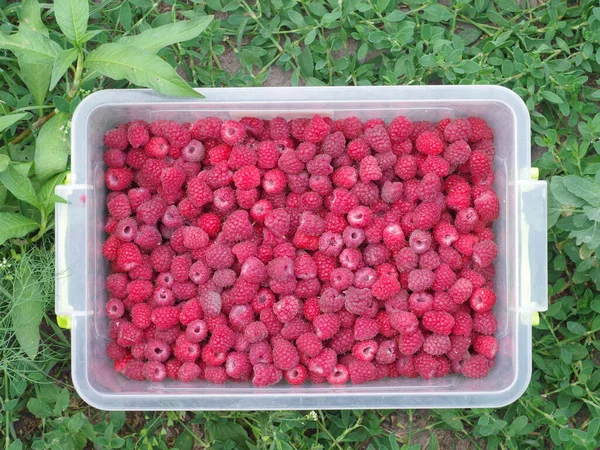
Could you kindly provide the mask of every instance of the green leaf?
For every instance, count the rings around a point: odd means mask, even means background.
[[[428,450],[438,450],[439,448],[439,444],[438,439],[436,435],[433,431],[430,431],[430,438],[429,443]]]
[[[49,36],[48,30],[42,21],[40,12],[41,10],[38,0],[23,0],[21,10],[21,20],[19,24],[20,29],[27,27],[32,31],[39,33],[47,37]]]
[[[124,36],[117,40],[119,44],[136,47],[141,49],[150,53],[156,53],[162,48],[180,42],[184,42],[196,38],[206,29],[213,19],[213,16],[204,16],[187,21],[182,21],[146,30],[137,35],[131,36]]]
[[[203,97],[193,90],[177,73],[173,67],[156,55],[138,48],[115,43],[102,45],[89,54],[84,65],[88,69],[97,71],[106,76],[117,80],[126,79],[137,85],[151,88],[162,94],[176,96]]]
[[[594,249],[600,246],[600,223],[594,221],[591,226],[582,230],[576,230],[570,232],[569,237],[577,239],[576,240],[577,245],[588,244],[589,249]]]
[[[37,207],[39,207],[39,202],[32,184],[29,178],[21,173],[11,164],[6,170],[0,173],[0,182],[18,199]]]
[[[13,285],[13,301],[14,305],[11,311],[11,317],[16,337],[21,347],[30,358],[34,359],[38,352],[40,339],[40,324],[44,314],[45,306],[44,298],[39,279],[31,270],[30,265],[22,261],[17,271]]]
[[[583,210],[585,214],[590,220],[600,222],[600,208],[587,206],[583,206]]]
[[[294,10],[290,10],[287,12],[290,20],[295,24],[300,27],[302,27],[306,25],[304,18],[300,13]]]
[[[18,57],[20,62],[36,64],[52,64],[61,49],[59,44],[51,40],[40,33],[35,32],[27,28],[22,28],[18,33],[8,36],[0,31],[0,47],[11,51]]]
[[[569,175],[563,178],[563,182],[566,189],[574,195],[582,199],[591,205],[596,206],[600,206],[600,185],[589,180],[575,175]]]
[[[39,228],[39,224],[31,219],[27,218],[20,214],[11,212],[0,212],[0,244],[4,243],[6,240],[14,238],[20,238],[33,231]]]
[[[66,177],[67,172],[62,172],[49,179],[43,184],[39,190],[38,195],[40,202],[42,206],[45,210],[48,216],[54,208],[54,203],[56,202],[55,189],[57,186],[63,184]]]
[[[15,123],[20,120],[31,117],[31,113],[16,113],[12,114],[0,116],[0,132],[1,132],[8,128]]]
[[[18,57],[20,72],[20,76],[26,85],[33,97],[36,105],[41,106],[45,104],[46,95],[49,89],[52,74],[53,62],[41,64],[31,63],[24,61],[22,57]]]
[[[554,197],[551,190],[548,196],[548,204],[547,225],[549,229],[554,226],[562,213],[562,205]]]
[[[555,104],[559,104],[563,103],[563,99],[559,96],[553,92],[549,91],[542,91],[541,94],[544,98],[550,102]]]
[[[18,439],[14,441],[7,447],[7,450],[22,450],[23,447],[22,442],[20,439]]]
[[[7,155],[1,154],[0,155],[0,172],[2,172],[6,170],[11,160],[10,159]]]
[[[385,21],[390,22],[398,22],[403,20],[406,16],[406,14],[402,11],[398,10],[394,10],[384,18]]]
[[[84,35],[87,29],[89,16],[89,4],[88,0],[55,0],[54,5],[56,20],[61,30],[67,38],[73,43],[78,46],[82,44]]]
[[[578,322],[568,321],[567,324],[567,328],[573,333],[579,336],[583,335],[587,331],[585,327],[579,323]]]
[[[77,58],[78,54],[78,50],[74,48],[69,49],[61,50],[54,61],[49,89],[53,90],[56,85],[67,71],[70,66]]]
[[[30,398],[27,403],[27,407],[30,412],[36,417],[41,419],[51,417],[54,415],[51,407],[47,404],[43,402],[36,398]]]
[[[248,435],[246,431],[242,426],[235,422],[229,421],[220,422],[214,421],[208,421],[205,425],[205,430],[211,440],[223,443],[228,441],[232,441],[238,444],[238,448],[241,446],[246,447],[245,443],[248,438]]]
[[[54,408],[54,414],[58,416],[64,411],[65,411],[69,404],[69,398],[70,400],[69,391],[65,388],[63,388],[58,395],[56,401]]]
[[[584,201],[567,190],[564,184],[564,177],[555,176],[551,180],[550,185],[550,189],[552,194],[556,200],[562,204],[567,205],[578,207],[582,206],[586,203]]]
[[[43,181],[56,174],[65,171],[68,159],[69,149],[66,133],[67,123],[69,116],[64,113],[59,113],[43,125],[38,135],[36,146],[34,161],[36,175],[39,180]]]
[[[433,4],[428,6],[424,10],[424,20],[432,22],[439,22],[451,20],[453,16],[447,7],[440,4]]]
[[[377,5],[376,9],[380,12],[382,12],[386,9],[390,2],[390,0],[377,0],[376,7]]]
[[[305,46],[298,58],[299,65],[302,73],[304,77],[309,77],[313,76],[314,69],[314,65],[312,53],[309,46]]]
[[[187,430],[183,430],[179,435],[175,441],[173,447],[179,450],[192,450],[194,442],[194,438]]]

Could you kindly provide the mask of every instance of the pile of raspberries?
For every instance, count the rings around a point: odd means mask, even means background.
[[[387,124],[383,120],[352,117],[336,120],[316,115],[310,118],[260,120],[249,116],[238,121],[209,117],[182,124],[169,120],[131,121],[104,134],[108,215],[103,253],[111,267],[106,282],[110,341],[106,351],[116,370],[132,380],[205,380],[212,383],[251,380],[255,386],[273,385],[284,378],[289,384],[367,382],[387,377],[442,377],[452,372],[471,378],[486,377],[497,355],[494,281],[497,250],[491,225],[499,214],[499,201],[493,189],[493,132],[484,120],[476,117],[414,122],[400,115]]]

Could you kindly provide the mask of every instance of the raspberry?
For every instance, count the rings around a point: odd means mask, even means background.
[[[251,225],[248,212],[244,210],[238,210],[229,215],[223,224],[222,231],[224,237],[229,241],[233,242],[247,239],[251,237],[253,233],[252,225]]]
[[[463,140],[457,140],[449,145],[444,151],[444,159],[453,166],[458,166],[466,163],[471,155],[471,149],[467,143]]]
[[[346,143],[346,139],[344,135],[341,131],[337,131],[333,133],[326,136],[321,145],[321,151],[332,158],[336,158],[342,155],[345,151]]]
[[[217,117],[208,117],[206,118],[198,119],[192,126],[190,130],[190,134],[194,139],[203,140],[212,139],[220,137],[220,131],[222,123],[221,119]]]
[[[374,297],[380,300],[386,300],[390,298],[399,291],[400,285],[397,279],[392,276],[385,275],[380,277],[372,287],[372,292]],[[416,271],[410,272],[412,273]]]
[[[304,167],[304,163],[299,159],[296,151],[288,148],[280,156],[277,164],[280,169],[287,174],[298,174],[303,171]]]
[[[231,182],[233,175],[231,168],[226,162],[220,162],[216,164],[206,173],[205,180],[208,185],[214,189],[221,188],[228,185]]]
[[[470,141],[471,131],[471,122],[467,119],[457,119],[450,122],[445,128],[443,133],[446,140],[451,143],[461,140],[466,141]]]
[[[430,249],[430,250],[420,255],[419,260],[419,268],[424,269],[431,270],[435,270],[439,266],[441,262],[438,254],[434,251]]]
[[[418,329],[413,333],[408,333],[400,334],[397,339],[398,349],[400,354],[408,356],[417,353],[421,349],[424,342],[424,338],[422,332]]]
[[[499,201],[496,194],[493,190],[487,190],[474,199],[474,205],[477,212],[480,218],[481,219],[487,222],[495,221],[498,217],[500,208]]]
[[[177,372],[177,380],[184,382],[190,382],[196,379],[200,376],[201,370],[199,366],[193,362],[184,362],[179,368]]]
[[[271,364],[266,364],[260,363],[253,366],[253,372],[254,374],[252,380],[253,384],[258,387],[262,387],[272,385],[277,383],[281,380],[282,376],[282,372],[273,365]]]
[[[470,156],[468,162],[469,169],[473,177],[483,178],[490,172],[491,168],[491,160],[487,155],[482,152],[478,151],[473,151]]]
[[[116,262],[120,268],[127,272],[132,270],[142,264],[142,257],[139,249],[137,245],[133,243],[124,243],[118,249]]]
[[[237,188],[246,190],[251,189],[258,187],[261,183],[259,170],[253,166],[244,166],[235,172],[233,176],[233,180]]]
[[[234,344],[236,339],[235,332],[228,327],[223,325],[219,325],[213,331],[208,344],[215,352],[225,352],[232,348]]]
[[[206,322],[200,319],[196,319],[189,322],[185,331],[185,335],[188,341],[193,342],[200,342],[206,338],[208,332],[208,328]]]
[[[379,331],[379,325],[377,321],[373,319],[364,317],[358,317],[355,321],[353,328],[353,334],[354,340],[360,341],[367,340],[375,338]]]
[[[103,140],[105,146],[109,149],[125,150],[129,144],[127,135],[127,131],[124,127],[119,127],[107,131],[104,135]]]
[[[424,154],[429,155],[439,155],[443,150],[444,146],[443,142],[435,131],[426,131],[419,135],[416,141],[415,145],[418,151]]]
[[[439,222],[435,227],[433,232],[433,236],[436,242],[442,246],[449,247],[457,240],[459,236],[458,232],[454,226],[446,222]]]
[[[121,245],[121,240],[116,236],[109,236],[103,245],[103,254],[106,259],[110,261],[115,261],[117,258],[119,249]]]
[[[233,145],[237,144],[243,141],[246,135],[246,130],[244,126],[240,123],[235,121],[230,120],[222,123],[220,130],[220,136],[226,144]]]
[[[342,131],[344,135],[347,139],[353,139],[357,138],[360,134],[362,130],[362,125],[360,119],[355,116],[351,116],[344,119],[342,123]]]
[[[121,359],[127,357],[128,353],[127,349],[118,345],[116,342],[112,341],[107,344],[106,354],[111,360],[116,361]]]
[[[471,282],[467,279],[463,278],[458,278],[454,283],[448,290],[449,295],[450,295],[455,303],[460,304],[466,302],[470,297],[473,290],[473,286]]]
[[[162,237],[159,231],[155,226],[145,225],[141,225],[137,233],[136,237],[134,241],[142,250],[146,251],[150,251],[158,247],[162,242]]]
[[[163,216],[166,211],[167,206],[164,201],[159,198],[155,197],[142,203],[136,210],[136,215],[138,222],[149,225],[155,225],[158,221]]]
[[[479,267],[484,268],[489,266],[497,256],[497,247],[495,243],[491,240],[484,240],[486,241],[481,241],[473,245],[473,252],[472,256],[473,260]]]
[[[364,131],[364,137],[366,141],[373,150],[378,153],[383,153],[391,151],[392,149],[391,141],[385,128],[383,125],[376,125],[370,128],[369,128]]]
[[[371,340],[366,340],[355,343],[352,349],[352,354],[357,360],[364,361],[370,361],[374,359],[379,347],[375,341]]]
[[[485,120],[477,117],[470,117],[467,119],[469,122],[471,127],[470,142],[478,142],[484,140],[493,140],[494,138],[493,133],[491,129],[488,125]]]
[[[461,372],[465,377],[474,379],[483,378],[489,373],[490,367],[490,362],[484,355],[476,354],[462,364],[462,368]]]
[[[315,115],[307,124],[304,130],[304,140],[311,142],[316,144],[322,142],[325,138],[331,131],[331,127],[326,123],[320,115]]]
[[[473,340],[473,349],[479,354],[484,356],[489,359],[494,359],[498,351],[498,342],[495,337],[491,336],[483,335],[477,335]]]
[[[476,235],[470,234],[460,234],[458,240],[454,242],[453,247],[462,255],[468,257],[472,256],[473,249],[473,245],[479,241]]]
[[[143,334],[142,330],[138,328],[133,324],[129,322],[124,322],[119,325],[117,333],[117,342],[119,346],[126,347],[130,347],[134,345],[142,342],[143,338]]]
[[[141,381],[147,379],[144,373],[144,369],[145,363],[141,361],[137,360],[130,360],[126,362],[122,372],[125,377],[135,381]]]
[[[111,319],[117,319],[123,316],[124,312],[124,308],[123,303],[120,299],[113,298],[108,301],[105,309],[107,316]]]
[[[375,378],[376,374],[376,370],[375,366],[371,363],[366,361],[360,361],[355,359],[348,364],[348,370],[350,375],[350,379],[353,384],[360,384],[366,382],[371,381]]]
[[[375,357],[376,362],[381,365],[385,365],[394,363],[398,356],[398,352],[397,347],[395,340],[386,340],[379,343],[379,348]],[[387,372],[386,372],[384,376],[387,376]]]
[[[169,167],[164,169],[161,174],[161,183],[163,191],[167,194],[177,192],[181,189],[186,179],[185,173],[182,170],[175,167]]]
[[[481,313],[492,309],[496,302],[496,296],[494,292],[490,289],[484,288],[479,288],[474,290],[469,299],[469,303],[472,309],[476,312]]]
[[[146,155],[152,158],[162,158],[166,156],[169,152],[170,148],[168,142],[165,138],[161,137],[154,136],[149,139],[144,148],[144,151]]]
[[[439,366],[438,361],[434,357],[427,353],[423,352],[418,354],[414,358],[414,366],[417,373],[423,378],[427,380],[433,378]]]
[[[409,244],[411,249],[417,254],[422,254],[426,252],[430,249],[431,245],[432,238],[430,233],[426,231],[420,230],[414,230],[411,234],[409,240]]]
[[[315,334],[311,332],[301,334],[296,341],[296,345],[299,352],[309,357],[313,357],[317,355],[322,349],[322,342]]]
[[[454,327],[455,321],[452,315],[446,312],[443,312],[430,310],[424,313],[422,320],[423,327],[434,333],[442,335],[449,335]]]
[[[257,159],[258,167],[264,169],[271,169],[276,167],[280,154],[278,149],[274,142],[270,141],[262,141],[259,145],[257,149]]]
[[[123,151],[115,149],[109,149],[104,154],[104,161],[108,168],[121,168],[125,166],[126,160],[126,155]]]
[[[284,118],[280,117],[276,117],[271,119],[269,125],[269,130],[271,139],[275,140],[279,140],[286,139],[290,136],[290,126]]]
[[[441,177],[445,177],[449,174],[450,170],[450,164],[446,160],[441,157],[437,155],[428,155],[425,159],[420,165],[420,170],[423,175],[429,173],[433,173]]]
[[[133,180],[133,174],[129,168],[125,167],[109,167],[106,172],[104,177],[105,183],[108,188],[113,191],[120,191],[126,189],[130,185]]]
[[[315,334],[322,340],[327,340],[331,338],[336,334],[340,327],[340,321],[338,316],[334,314],[323,314],[318,316],[313,320],[313,324],[315,329]]]
[[[293,344],[282,338],[273,339],[273,363],[276,368],[283,370],[290,370],[298,365],[300,360],[298,352]]]
[[[337,385],[341,385],[347,383],[350,379],[350,373],[348,369],[345,365],[336,364],[331,374],[327,376],[327,380],[330,384]]]
[[[379,180],[382,175],[382,171],[375,157],[369,155],[363,158],[360,162],[359,175],[361,180],[365,183],[375,180]]]
[[[180,149],[184,147],[190,142],[191,138],[190,132],[184,126],[173,121],[165,120],[156,120],[150,126],[150,131],[156,136],[162,137],[166,138],[171,146],[177,149]]]
[[[252,369],[251,363],[247,354],[239,352],[232,352],[227,355],[227,358],[225,364],[225,369],[226,375],[236,380],[245,380],[249,379]]]
[[[288,295],[280,299],[281,300],[273,305],[273,310],[280,322],[284,323],[288,322],[298,315],[301,306],[300,302],[298,298],[292,295]]]
[[[402,311],[400,312],[396,312],[389,315],[390,323],[392,327],[396,330],[402,335],[407,335],[415,333],[417,331],[419,323],[418,319],[413,313],[406,311]]]
[[[333,171],[331,164],[331,158],[329,155],[321,154],[316,156],[306,163],[306,168],[309,173],[314,176],[326,176],[330,175]]]
[[[291,218],[289,213],[286,209],[282,208],[278,208],[268,212],[265,218],[265,226],[275,233],[280,236],[284,236],[289,231]]]
[[[212,291],[205,291],[200,294],[198,299],[202,308],[203,313],[207,317],[216,317],[221,312],[222,306],[222,301],[221,296],[219,293]]]
[[[348,154],[353,160],[358,162],[370,154],[370,148],[366,141],[360,138],[354,140],[349,143],[346,150]]]
[[[425,292],[416,292],[411,294],[409,298],[409,306],[412,311],[417,317],[421,317],[425,312],[432,309],[433,303],[433,296]]]
[[[441,213],[441,207],[437,203],[427,202],[422,202],[414,209],[413,216],[414,224],[418,229],[427,230],[431,228],[439,222]]]
[[[409,137],[411,133],[412,129],[412,124],[406,117],[402,116],[398,116],[392,120],[388,127],[388,133],[390,138],[395,141],[403,141]]]
[[[250,343],[253,343],[261,341],[267,338],[269,333],[265,325],[261,322],[253,322],[249,324],[244,328],[244,336],[248,339]]]
[[[310,360],[308,367],[309,371],[314,373],[318,375],[326,376],[330,375],[334,371],[337,360],[337,356],[336,352],[328,348],[324,348],[320,353]]]
[[[430,288],[434,281],[435,277],[431,270],[425,270],[415,269],[410,272],[408,276],[408,287],[411,291],[416,292],[421,292],[426,290]]]

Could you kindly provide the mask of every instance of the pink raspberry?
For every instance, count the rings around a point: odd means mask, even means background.
[[[105,310],[107,315],[110,319],[117,319],[123,316],[124,312],[124,308],[123,303],[120,299],[112,298],[107,302]]]
[[[374,359],[379,347],[375,341],[371,340],[363,340],[355,343],[352,349],[352,354],[357,360],[362,361],[370,361]]]
[[[224,122],[221,126],[220,131],[220,135],[223,140],[226,144],[233,145],[237,144],[243,141],[246,135],[246,130],[244,126],[238,122],[230,120]]]
[[[276,140],[280,140],[288,138],[290,135],[290,126],[284,118],[280,117],[276,117],[271,119],[269,123],[269,130],[271,139]]]
[[[457,119],[450,122],[445,128],[443,133],[444,137],[447,141],[452,143],[461,140],[465,141],[469,141],[471,136],[471,122],[467,119]]]
[[[463,140],[457,140],[449,145],[444,151],[444,159],[453,166],[458,166],[464,164],[468,161],[471,154],[471,149],[467,143]]]
[[[417,317],[422,317],[425,312],[431,310],[433,305],[433,296],[425,292],[416,292],[411,294],[409,298],[409,307],[412,311]]]
[[[275,233],[279,236],[284,236],[289,231],[291,218],[289,213],[286,209],[282,208],[278,208],[268,212],[265,218],[265,226]]]
[[[127,131],[124,127],[119,127],[107,131],[104,135],[103,139],[105,147],[109,149],[125,150],[129,144],[127,135]]]
[[[331,374],[334,370],[337,362],[337,356],[336,352],[328,348],[324,348],[320,353],[310,360],[308,367],[309,371],[314,373],[318,375],[327,376]]]
[[[422,254],[426,252],[430,249],[431,245],[432,238],[430,233],[426,231],[420,230],[414,230],[411,234],[409,240],[409,244],[411,249],[417,254]]]
[[[472,256],[473,249],[473,245],[479,241],[478,237],[472,234],[460,234],[458,240],[454,242],[453,247],[462,255],[468,257]]]
[[[127,272],[132,270],[142,264],[142,257],[139,249],[137,245],[133,243],[124,243],[118,249],[116,262],[123,270]]]
[[[340,321],[338,316],[334,314],[322,314],[317,317],[313,320],[313,324],[315,328],[315,334],[322,340],[326,340],[332,338],[336,334],[339,329],[340,325]]]
[[[477,117],[470,117],[467,119],[469,122],[471,127],[470,142],[478,142],[484,140],[493,140],[494,138],[493,132],[485,120]]]
[[[253,370],[254,374],[252,380],[253,384],[258,387],[262,387],[272,385],[277,383],[281,380],[282,376],[282,372],[273,365],[271,364],[263,364],[262,363],[254,365]]]
[[[436,174],[440,177],[445,177],[449,174],[450,170],[450,164],[446,160],[441,157],[437,155],[428,155],[425,159],[420,165],[420,170],[423,174],[432,173]]]
[[[238,210],[229,215],[223,224],[222,231],[224,237],[229,241],[234,242],[247,239],[252,236],[253,232],[252,226],[249,220],[248,212],[244,210]]]
[[[284,323],[288,322],[297,316],[300,311],[301,305],[300,300],[296,297],[292,295],[287,295],[282,298],[277,302],[273,306],[273,310],[280,322]]]
[[[375,157],[369,155],[363,158],[360,162],[359,175],[362,181],[366,183],[370,181],[376,180],[380,179],[382,175],[382,171]]]
[[[333,133],[326,136],[321,145],[321,151],[332,158],[336,158],[342,155],[345,151],[346,143],[346,139],[344,135],[341,131],[337,131]]]
[[[489,266],[493,261],[496,258],[498,250],[496,244],[491,240],[484,240],[486,241],[481,241],[473,245],[473,252],[472,256],[473,260],[479,267],[483,268]]]
[[[482,152],[478,151],[473,151],[470,155],[468,162],[470,172],[473,177],[482,178],[486,176],[490,172],[491,168],[491,160],[487,155]]]
[[[261,322],[256,321],[249,324],[244,328],[244,335],[249,341],[251,343],[259,342],[267,338],[269,333],[265,325]]]
[[[233,180],[237,188],[242,189],[250,189],[258,187],[261,183],[260,178],[260,172],[256,167],[252,166],[244,166],[236,171],[233,176]]]
[[[358,179],[358,174],[356,168],[349,166],[343,166],[336,169],[333,173],[331,177],[334,184],[339,187],[350,189],[355,185]]]
[[[414,363],[415,369],[420,376],[425,379],[428,380],[434,377],[439,365],[438,361],[434,357],[429,354],[425,352],[421,352],[414,357]]]
[[[303,171],[304,167],[304,163],[300,160],[296,151],[292,149],[288,148],[280,156],[277,164],[280,169],[287,174],[298,174]]]
[[[392,120],[388,127],[388,133],[391,139],[395,141],[403,141],[407,139],[410,135],[412,130],[412,124],[406,117],[402,116],[398,116]]]
[[[479,313],[487,311],[493,308],[496,302],[496,296],[494,292],[490,289],[486,288],[480,288],[473,291],[469,299],[469,303],[471,307],[474,311]]]
[[[108,149],[104,154],[103,158],[106,165],[110,168],[121,168],[125,166],[126,160],[126,155],[123,151],[115,149]]]
[[[481,335],[477,335],[473,340],[473,348],[478,354],[482,355],[491,360],[494,359],[498,351],[498,343],[497,339],[493,336]]]
[[[307,124],[304,130],[304,140],[311,142],[316,144],[322,142],[325,138],[331,131],[331,127],[326,123],[320,115],[315,115]]]
[[[407,154],[402,154],[397,160],[394,166],[394,173],[403,181],[411,180],[416,176],[417,170],[417,161],[414,155]]]
[[[400,334],[397,339],[398,349],[400,354],[408,356],[417,353],[421,349],[424,342],[424,338],[422,332],[417,329],[414,333],[406,334]]]
[[[357,360],[355,359],[348,364],[348,370],[350,374],[350,379],[353,384],[359,384],[370,381],[374,380],[376,376],[376,367],[370,362]]]
[[[298,352],[292,343],[282,338],[273,339],[273,363],[276,368],[283,370],[290,370],[299,364],[300,360]]]
[[[376,337],[379,331],[379,325],[377,321],[371,318],[362,317],[358,317],[355,321],[353,327],[353,336],[355,340],[360,341],[372,339]]]
[[[416,140],[415,145],[418,151],[424,154],[429,155],[439,155],[444,150],[444,145],[437,132],[433,131],[424,131]]]
[[[422,292],[430,288],[434,281],[435,277],[431,270],[426,270],[416,269],[411,271],[408,275],[408,287],[410,291],[417,292]]]
[[[135,326],[135,325],[129,322],[125,321],[119,325],[117,333],[117,342],[119,346],[126,347],[130,347],[143,341],[143,331]]]
[[[380,277],[372,287],[373,296],[380,300],[386,300],[390,298],[399,291],[400,285],[397,279],[392,276],[385,275]]]
[[[395,329],[402,335],[407,335],[415,333],[417,330],[419,325],[419,321],[417,317],[413,313],[406,311],[391,313],[389,317],[391,326]]]
[[[177,149],[180,149],[184,147],[190,142],[191,138],[189,130],[182,125],[176,122],[167,120],[156,120],[150,126],[150,131],[156,136],[162,137],[166,138],[171,146]]]
[[[369,128],[364,131],[364,137],[369,145],[375,152],[379,153],[383,153],[388,152],[392,150],[392,146],[390,138],[385,128],[385,126],[381,125],[376,125],[370,128]]]
[[[498,198],[496,194],[493,190],[487,190],[474,199],[474,205],[477,212],[480,218],[485,221],[490,222],[498,219],[500,207]]]
[[[113,191],[121,191],[125,189],[130,185],[133,180],[133,174],[129,168],[125,167],[109,167],[106,172],[104,177],[105,183],[108,188]]]
[[[348,154],[353,160],[358,162],[370,154],[370,148],[366,141],[361,138],[357,138],[359,139],[355,139],[349,143],[346,150]]]
[[[342,131],[344,135],[348,139],[353,139],[357,138],[360,134],[362,130],[362,126],[361,122],[359,118],[355,116],[351,116],[346,118],[342,122]]]
[[[475,331],[482,334],[491,335],[495,333],[497,328],[497,322],[492,311],[490,310],[485,312],[479,313],[474,313],[473,318],[473,331]]]
[[[151,199],[144,202],[138,207],[136,211],[136,215],[138,222],[149,225],[155,225],[159,221],[166,211],[167,206],[164,201],[159,198],[155,197]]]
[[[398,352],[397,345],[395,340],[388,339],[380,342],[378,350],[375,357],[376,362],[381,365],[386,365],[391,364],[395,362],[398,356]],[[388,376],[387,371],[384,376]]]
[[[460,304],[466,302],[470,297],[473,290],[472,283],[468,280],[464,278],[458,278],[454,283],[448,290],[449,294],[455,303]]]
[[[467,360],[462,364],[462,368],[461,372],[465,377],[477,379],[486,377],[489,372],[490,368],[490,362],[485,356],[478,354],[474,354],[471,358]]]
[[[259,144],[257,151],[257,159],[258,167],[264,169],[271,169],[276,167],[280,154],[279,150],[273,141],[264,141]]]
[[[190,130],[191,136],[195,139],[201,140],[212,139],[220,137],[220,131],[222,123],[221,119],[217,117],[205,117],[197,120],[192,126]]]
[[[145,363],[143,361],[135,360],[129,360],[125,365],[122,372],[125,377],[137,381],[141,381],[146,379],[146,376],[144,370]]]

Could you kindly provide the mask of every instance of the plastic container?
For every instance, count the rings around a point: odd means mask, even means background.
[[[106,90],[89,95],[76,109],[72,127],[72,184],[57,187],[56,194],[69,201],[56,207],[56,311],[62,321],[72,328],[72,378],[79,395],[92,406],[106,410],[219,410],[497,407],[511,403],[523,393],[530,381],[532,366],[531,328],[538,311],[547,310],[546,182],[532,180],[530,161],[530,120],[526,106],[518,96],[506,88],[494,86],[438,86],[398,87],[225,88],[201,89],[205,100],[168,98],[147,90]],[[337,387],[307,384],[297,387],[280,385],[257,389],[249,383],[229,383],[220,386],[198,381],[190,384],[171,381],[160,383],[130,381],[113,371],[112,362],[104,355],[108,338],[108,321],[104,313],[107,296],[104,283],[108,268],[101,251],[104,239],[105,199],[103,152],[103,133],[117,124],[133,119],[190,121],[209,115],[238,119],[244,116],[255,116],[263,118],[311,116],[316,113],[338,119],[353,115],[366,119],[379,117],[388,121],[397,115],[404,115],[413,121],[478,116],[487,120],[496,135],[495,185],[501,204],[501,215],[494,225],[499,249],[496,279],[499,352],[495,366],[485,379],[474,380],[454,375],[428,381],[420,379],[386,379],[366,384]]]

